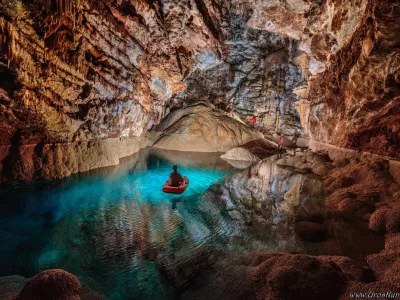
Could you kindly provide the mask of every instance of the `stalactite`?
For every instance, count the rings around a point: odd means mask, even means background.
[[[277,75],[277,85],[276,90],[278,99],[278,103],[275,114],[276,119],[275,128],[275,132],[278,132],[279,127],[280,111],[280,106],[281,100],[280,89],[281,75],[281,71],[279,67]]]

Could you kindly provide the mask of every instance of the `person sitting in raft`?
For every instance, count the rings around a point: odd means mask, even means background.
[[[184,180],[181,174],[177,172],[178,167],[179,166],[175,165],[173,167],[174,173],[173,171],[170,175],[171,182],[170,186],[175,187],[179,187]]]

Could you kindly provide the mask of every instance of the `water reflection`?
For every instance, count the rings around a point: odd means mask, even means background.
[[[276,155],[263,160],[242,171],[238,171],[225,178],[222,184],[215,186],[204,194],[204,198],[208,198],[210,202],[217,203],[243,228],[246,233],[239,236],[244,240],[239,243],[246,246],[242,248],[236,247],[240,252],[259,251],[277,251],[307,253],[317,255],[342,255],[362,260],[366,255],[380,251],[384,245],[382,237],[368,230],[368,223],[335,216],[334,212],[327,212],[325,206],[326,195],[322,178],[311,173],[305,174],[292,167],[279,165],[280,155]],[[328,235],[327,240],[319,243],[314,243],[300,239],[295,233],[295,221],[298,216],[316,212],[320,212],[324,217]]]
[[[119,166],[92,171],[50,184],[48,183],[1,192],[2,199],[6,199],[7,205],[0,220],[0,236],[5,243],[0,244],[0,276],[18,274],[28,277],[42,270],[52,268],[63,268],[77,275],[95,279],[102,288],[101,292],[111,299],[141,298],[140,299],[173,298],[177,288],[165,281],[177,281],[184,286],[185,279],[178,279],[179,268],[185,265],[188,273],[195,272],[197,268],[191,268],[191,257],[197,257],[209,243],[232,233],[232,227],[227,226],[215,227],[221,223],[211,220],[214,216],[203,214],[199,208],[200,197],[209,186],[216,183],[233,170],[229,165],[220,159],[218,154],[197,154],[145,149],[138,154],[123,160]],[[181,195],[164,194],[161,190],[162,184],[167,180],[173,164],[179,164],[181,173],[193,179],[185,193]]]
[[[146,149],[139,153],[123,160],[119,166],[100,169],[59,181],[0,192],[2,211],[0,218],[0,276],[18,274],[27,277],[49,268],[62,268],[77,275],[85,282],[93,279],[99,286],[99,292],[111,299],[174,299],[188,287],[199,272],[218,274],[218,270],[212,269],[213,264],[230,266],[233,257],[254,251],[316,252],[315,254],[344,254],[342,245],[325,249],[317,246],[310,246],[299,239],[294,232],[294,216],[299,209],[323,208],[325,197],[322,180],[316,176],[298,173],[294,170],[277,164],[278,157],[270,157],[244,170],[235,170],[216,154],[175,152],[162,150]],[[174,164],[178,164],[181,174],[190,178],[190,184],[184,195],[163,194],[161,188],[168,177]],[[355,225],[352,236],[363,232],[366,239],[371,236]],[[355,249],[350,239],[343,239],[350,245],[346,251]]]

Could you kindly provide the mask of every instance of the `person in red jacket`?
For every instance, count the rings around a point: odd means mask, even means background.
[[[252,117],[252,122],[253,128],[255,128],[255,124],[257,121],[257,117],[255,116]]]
[[[285,137],[282,133],[279,140],[278,150],[282,150],[284,142],[285,142]]]

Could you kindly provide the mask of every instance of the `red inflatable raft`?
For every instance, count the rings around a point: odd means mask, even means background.
[[[170,178],[164,185],[162,189],[163,192],[168,193],[180,194],[184,192],[188,186],[189,185],[189,181],[187,177],[183,177],[184,180],[179,187],[174,187],[170,186],[171,180]]]

